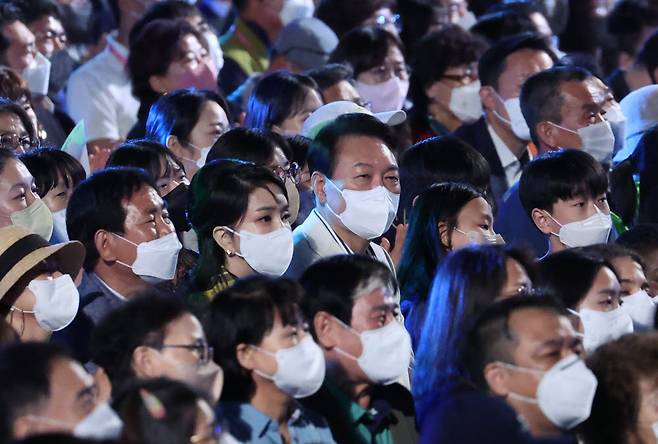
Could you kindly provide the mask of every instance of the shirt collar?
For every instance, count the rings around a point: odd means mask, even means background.
[[[98,280],[101,285],[111,293],[118,298],[123,301],[126,301],[126,298],[122,295],[113,289],[106,283],[96,274],[94,272],[94,277]]]
[[[241,403],[239,407],[239,416],[246,422],[251,425],[259,438],[262,438],[269,433],[278,433],[279,429],[279,423],[275,420],[264,414],[248,403]],[[288,424],[293,425],[297,423],[303,416],[298,403],[294,399],[291,403]]]
[[[501,163],[503,168],[504,169],[513,164],[520,161],[518,159],[498,135],[491,125],[487,123],[487,128]]]

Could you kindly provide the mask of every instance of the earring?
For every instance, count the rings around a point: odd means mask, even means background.
[[[229,257],[233,257],[235,256],[235,252],[233,252],[229,250],[226,251],[226,252]]]

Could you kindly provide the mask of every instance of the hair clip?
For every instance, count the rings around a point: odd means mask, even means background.
[[[148,391],[144,389],[140,389],[139,392],[145,407],[148,412],[153,418],[158,420],[166,418],[166,411],[163,405],[159,399]]]

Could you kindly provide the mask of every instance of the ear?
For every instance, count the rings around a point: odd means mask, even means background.
[[[145,346],[139,346],[133,351],[131,363],[131,367],[138,378],[152,378],[161,376],[161,372],[158,367],[155,354],[156,352],[153,348]]]
[[[240,366],[248,370],[253,370],[255,367],[254,358],[253,360],[254,353],[254,349],[248,345],[243,343],[241,343],[236,346],[236,357],[238,362]]]
[[[446,222],[439,222],[438,227],[439,237],[442,244],[445,248],[451,249],[451,245],[450,234],[448,231],[448,226]]]
[[[213,230],[213,237],[218,246],[223,249],[225,253],[229,256],[233,255],[237,250],[234,237],[232,233],[224,228],[220,227],[215,227]]]
[[[321,204],[325,204],[327,201],[327,197],[325,191],[326,177],[321,173],[317,172],[313,172],[311,178],[312,185],[312,189],[315,195]]]
[[[335,323],[330,314],[324,311],[320,311],[315,314],[313,321],[313,324],[317,339],[320,346],[326,349],[332,349],[336,344],[334,336]]]
[[[162,94],[169,92],[164,79],[162,76],[151,75],[148,80],[149,86],[156,92]]]
[[[94,243],[97,250],[101,259],[108,262],[116,261],[116,256],[114,252],[114,245],[116,241],[116,237],[109,232],[105,230],[97,230],[94,236]]]
[[[284,130],[283,130],[277,125],[272,124],[270,130],[280,135],[281,135],[285,134]]]
[[[558,146],[556,138],[558,129],[555,126],[548,122],[540,122],[536,124],[535,129],[536,134],[540,142],[552,148]]]
[[[169,135],[166,140],[166,147],[171,150],[172,149],[180,146],[180,143],[176,135]]]
[[[534,208],[531,213],[531,217],[534,223],[539,230],[544,234],[549,235],[553,232],[555,232],[554,227],[554,222],[547,216],[545,212],[537,208]]]
[[[483,371],[484,378],[491,392],[496,395],[501,396],[507,396],[509,392],[507,385],[508,374],[505,368],[495,361],[486,365]]]
[[[482,104],[485,109],[489,111],[495,110],[498,102],[500,102],[494,90],[491,86],[482,86],[479,93]]]

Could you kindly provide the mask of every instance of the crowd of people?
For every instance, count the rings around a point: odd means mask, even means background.
[[[189,444],[416,444],[657,444],[658,429],[658,0],[0,0],[0,444]]]

